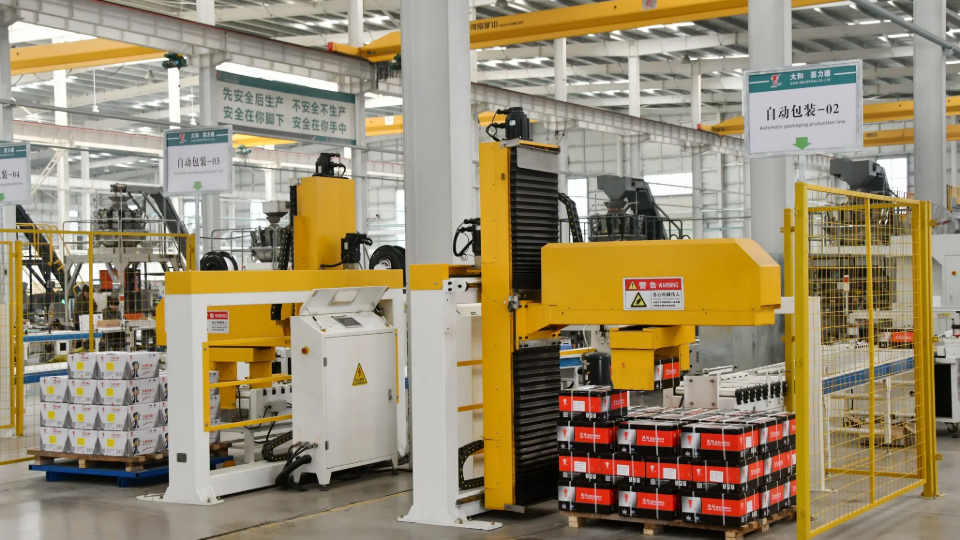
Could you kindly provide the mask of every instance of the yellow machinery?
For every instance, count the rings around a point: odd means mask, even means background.
[[[341,260],[341,241],[355,230],[354,181],[346,177],[316,175],[302,178],[291,191],[292,198],[291,209],[293,229],[293,270],[318,270],[334,267],[328,271],[343,271],[343,266],[336,266]],[[244,362],[249,364],[250,379],[262,379],[271,377],[276,346],[290,346],[289,320],[296,306],[247,305],[242,306],[212,307],[208,310],[228,312],[229,328],[228,333],[211,333],[207,336],[211,344],[209,354],[210,368],[218,371],[220,381],[237,381],[237,363]],[[337,284],[341,287],[383,285],[394,288],[402,286],[402,276],[399,271],[373,274],[382,278],[371,280],[367,273],[357,274],[355,282],[348,279]],[[250,280],[255,281],[288,279],[289,275],[277,274],[282,271],[250,271]],[[162,301],[157,309],[157,343],[162,346],[167,345]],[[236,408],[235,393],[225,392],[221,394],[221,409],[232,409]],[[270,387],[271,382],[252,384],[252,388]],[[277,309],[281,312],[276,316],[270,312]]]
[[[754,241],[743,239],[585,243],[560,244],[557,224],[559,163],[557,148],[516,140],[480,144],[480,166],[482,242],[481,282],[485,500],[486,509],[513,509],[554,497],[556,485],[556,427],[559,381],[559,331],[567,325],[622,325],[613,335],[613,383],[618,389],[653,390],[653,358],[664,355],[684,357],[686,346],[694,340],[694,325],[748,326],[774,324],[774,309],[780,305],[780,268]],[[411,288],[435,288],[441,277],[464,273],[462,267],[437,268],[436,264],[411,267]]]

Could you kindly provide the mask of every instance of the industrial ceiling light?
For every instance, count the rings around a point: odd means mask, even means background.
[[[685,54],[683,58],[681,63],[684,64],[691,64],[691,59],[689,55]]]
[[[509,7],[508,4],[507,0],[496,0],[495,7],[501,8],[505,8],[504,9]]]

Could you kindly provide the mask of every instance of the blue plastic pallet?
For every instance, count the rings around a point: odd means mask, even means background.
[[[166,481],[169,474],[169,466],[164,466],[149,468],[136,472],[130,472],[116,468],[92,468],[80,469],[78,462],[70,465],[63,464],[45,465],[30,465],[29,469],[35,471],[41,471],[46,473],[46,481],[53,482],[75,479],[79,476],[89,476],[112,477],[116,478],[118,487],[133,487]],[[210,467],[213,471],[217,465],[233,460],[233,456],[220,456],[210,458]]]

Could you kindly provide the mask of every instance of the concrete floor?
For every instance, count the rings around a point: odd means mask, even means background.
[[[595,521],[580,529],[567,528],[565,518],[557,512],[555,501],[531,508],[526,515],[495,512],[484,518],[503,522],[505,527],[489,533],[396,523],[395,518],[410,509],[412,475],[370,474],[359,479],[335,483],[327,493],[314,490],[302,493],[269,489],[228,498],[224,504],[212,507],[191,507],[141,502],[133,498],[141,493],[162,491],[162,485],[144,489],[118,489],[109,481],[45,483],[41,477],[23,473],[19,471],[0,471],[0,538],[22,540],[109,540],[135,538],[139,540],[193,540],[216,538],[224,540],[315,539],[319,537],[404,540],[429,539],[498,540],[512,538],[539,540],[566,538],[613,540],[642,538],[642,528],[628,524]],[[960,530],[960,439],[952,439],[941,430],[938,445],[944,460],[940,463],[940,490],[946,495],[936,500],[919,500],[918,493],[908,494],[868,514],[824,534],[820,538],[867,538],[871,540],[934,539],[957,538]],[[747,537],[777,540],[796,539],[795,525],[789,523],[773,525],[768,533]],[[722,539],[721,533],[667,528],[664,538]]]

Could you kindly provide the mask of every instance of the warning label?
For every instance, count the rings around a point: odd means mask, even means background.
[[[624,304],[624,310],[684,310],[684,293],[683,278],[678,277],[674,278],[625,278],[623,282]]]
[[[365,385],[367,384],[367,380],[363,371],[362,366],[358,363],[353,380],[352,386]]]
[[[229,311],[207,311],[207,333],[226,334],[230,334],[229,325]]]

